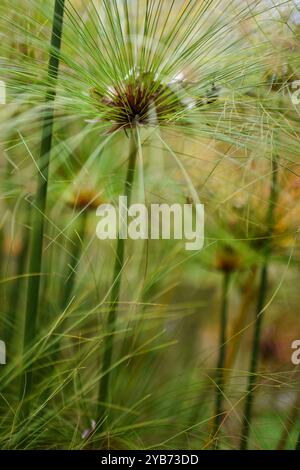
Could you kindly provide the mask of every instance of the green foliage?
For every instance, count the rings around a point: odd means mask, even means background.
[[[7,364],[1,367],[0,398],[0,447],[8,449],[82,449],[100,446],[118,449],[238,449],[247,425],[248,448],[295,448],[299,431],[299,373],[290,360],[292,341],[300,337],[298,314],[299,252],[299,107],[292,102],[293,85],[300,75],[299,32],[294,2],[195,0],[66,0],[61,48],[58,52],[59,29],[53,29],[53,0],[2,0],[0,8],[0,79],[6,82],[7,103],[0,106],[1,255],[0,278],[1,338],[7,342]],[[125,189],[133,202],[205,203],[205,246],[201,252],[187,252],[182,240],[101,241],[96,238],[96,207],[102,202],[116,202]],[[134,143],[135,175],[127,171]],[[259,286],[258,271],[269,271]],[[260,327],[253,349],[250,340]],[[251,400],[251,414],[243,408]],[[31,386],[25,380],[30,370]],[[264,324],[256,322],[264,313]]]

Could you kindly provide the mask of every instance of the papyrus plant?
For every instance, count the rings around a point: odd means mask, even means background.
[[[244,92],[254,87],[263,63],[264,43],[251,47],[239,32],[239,24],[254,14],[248,3],[213,0],[203,1],[147,0],[140,2],[105,0],[101,2],[66,2],[66,18],[60,61],[60,73],[57,83],[55,126],[59,131],[70,123],[81,121],[82,131],[65,139],[67,157],[71,160],[75,150],[84,139],[91,138],[96,139],[96,150],[84,161],[83,169],[87,169],[101,158],[108,158],[107,145],[117,138],[122,138],[128,162],[123,191],[129,199],[133,197],[134,182],[138,182],[144,194],[143,175],[144,140],[151,141],[153,135],[180,171],[185,192],[196,203],[200,197],[192,182],[193,164],[186,168],[186,163],[176,151],[174,142],[177,137],[197,142],[204,138],[210,142],[221,141],[241,149],[256,145],[264,125],[256,95]],[[22,125],[34,131],[40,126],[38,111],[43,107],[43,96],[47,93],[47,98],[53,101],[57,75],[58,59],[57,50],[61,32],[56,28],[53,35],[54,47],[49,72],[51,88],[44,80],[43,55],[47,48],[34,19],[28,16],[28,22],[32,29],[25,32],[21,22],[9,20],[9,27],[26,37],[37,54],[23,54],[21,63],[15,58],[18,63],[17,73],[9,75],[11,90],[23,106],[30,106],[19,115]],[[102,327],[104,337],[99,349],[100,371],[96,375],[99,380],[96,417],[101,428],[110,424],[111,394],[111,374],[114,367],[116,324],[121,296],[122,278],[125,268],[125,242],[120,237],[115,244],[109,308]],[[50,114],[47,107],[41,155],[42,161],[38,168],[39,186],[33,230],[33,254],[31,261],[25,333],[25,350],[35,342],[39,295],[39,282],[42,263],[43,226],[46,209],[46,199],[53,116],[52,102]],[[27,373],[26,402],[30,399],[31,377]],[[15,16],[19,20],[24,16],[24,10],[16,7]],[[16,123],[8,119],[6,130],[10,130]],[[62,18],[62,2],[57,2],[61,12],[55,18]],[[11,67],[11,62],[7,60],[6,67]],[[59,158],[57,146],[55,156]]]

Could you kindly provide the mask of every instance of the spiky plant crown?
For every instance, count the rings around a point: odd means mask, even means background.
[[[67,14],[61,58],[61,66],[56,109],[61,122],[81,118],[86,122],[96,125],[103,134],[117,130],[129,128],[136,124],[167,127],[171,124],[203,137],[213,137],[222,140],[251,140],[255,112],[255,105],[248,96],[246,104],[244,92],[248,84],[252,83],[261,64],[257,54],[258,48],[262,52],[264,45],[260,44],[254,51],[238,32],[238,25],[252,15],[252,10],[237,2],[222,2],[218,0],[198,1],[144,1],[136,8],[135,2],[105,0],[99,4],[94,1],[84,4],[84,15],[80,15],[73,2],[67,3]],[[45,26],[39,31],[36,27],[37,21],[31,18],[30,24],[36,33],[29,41],[25,31],[11,18],[8,26],[16,29],[21,42],[27,44],[16,70],[12,74],[11,61],[7,64],[9,83],[14,94],[29,104],[38,112],[37,102],[42,102],[47,84],[43,59],[47,52],[40,37],[46,36]],[[47,9],[36,4],[37,12],[47,17]],[[24,12],[19,6],[14,12],[14,16],[21,17]],[[243,108],[238,105],[243,102]]]
[[[114,124],[113,130],[120,128],[130,128],[137,124],[142,125],[150,125],[154,126],[158,124],[172,122],[176,117],[205,105],[214,103],[218,98],[218,88],[212,83],[211,90],[207,90],[205,96],[193,98],[187,94],[191,85],[186,78],[182,74],[176,77],[170,82],[161,82],[157,76],[153,77],[150,73],[141,73],[139,69],[130,71],[129,75],[118,85],[108,88],[104,96],[95,88],[91,90],[91,95],[97,102],[97,106],[101,115],[103,120]]]

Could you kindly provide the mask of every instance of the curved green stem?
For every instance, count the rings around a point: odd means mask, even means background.
[[[104,341],[104,348],[101,371],[101,376],[99,385],[98,404],[97,417],[99,422],[101,422],[101,429],[107,421],[108,413],[107,408],[107,404],[109,396],[109,391],[111,370],[113,349],[115,327],[117,310],[120,294],[122,276],[122,272],[124,265],[125,239],[118,237],[114,269],[113,282],[110,307],[108,315],[106,331],[107,335]],[[125,187],[125,195],[127,198],[128,205],[130,204],[134,177],[137,153],[137,137],[134,131],[132,129],[129,159]]]
[[[50,56],[48,68],[48,87],[45,99],[45,108],[43,114],[43,119],[41,145],[38,162],[39,170],[39,179],[37,192],[35,198],[33,212],[31,249],[30,256],[28,285],[23,349],[23,358],[33,344],[36,337],[36,326],[37,320],[40,285],[40,276],[42,264],[42,252],[44,229],[44,215],[46,207],[50,155],[52,144],[53,125],[54,119],[54,109],[53,105],[56,95],[56,84],[58,73],[63,23],[64,8],[65,0],[55,0],[54,14],[53,19]],[[24,397],[23,413],[26,418],[29,413],[29,398],[32,387],[32,369],[24,365],[24,375],[21,386],[21,396]]]

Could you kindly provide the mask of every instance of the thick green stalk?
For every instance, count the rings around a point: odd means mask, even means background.
[[[224,388],[224,368],[226,357],[227,326],[228,320],[228,296],[230,277],[230,272],[226,270],[223,274],[222,301],[221,304],[220,332],[219,345],[219,355],[217,364],[216,383],[217,390],[216,392],[215,417],[213,435],[217,433],[222,421],[222,408]],[[218,440],[213,447],[218,448]]]
[[[56,84],[58,73],[61,42],[63,24],[64,4],[64,0],[55,0],[54,15],[52,29],[51,46],[48,70],[48,87],[45,99],[45,108],[43,114],[43,119],[41,145],[38,163],[39,169],[39,176],[38,187],[35,199],[32,224],[32,233],[28,283],[23,352],[24,356],[33,344],[36,337],[36,329],[40,284],[40,278],[42,263],[42,252],[44,228],[44,215],[46,207],[48,177],[52,139],[54,115],[54,108],[53,104],[56,96]],[[29,411],[29,396],[31,392],[32,384],[32,369],[25,369],[21,390],[21,397],[24,393],[25,403],[23,409],[24,416],[27,416]]]
[[[103,348],[104,348],[101,371],[101,376],[99,385],[98,406],[98,410],[97,415],[98,419],[102,424],[101,429],[107,420],[107,403],[109,396],[109,390],[112,358],[115,326],[117,309],[120,296],[121,281],[122,277],[122,272],[124,265],[125,240],[119,237],[118,236],[114,269],[113,282],[110,307],[108,315],[107,326],[106,331],[107,335],[105,339]],[[135,169],[137,152],[137,144],[135,132],[132,129],[129,159],[125,187],[125,196],[127,196],[127,203],[130,205]]]
[[[274,217],[274,212],[277,199],[278,160],[278,155],[274,155],[272,162],[272,178],[268,212],[267,217],[268,237],[265,244],[263,264],[261,269],[260,282],[258,296],[256,315],[252,345],[251,359],[247,391],[243,419],[240,447],[241,450],[247,450],[252,417],[254,395],[256,384],[256,376],[259,359],[261,333],[264,314],[264,310],[268,284],[268,272],[271,253],[271,241],[273,233]]]

